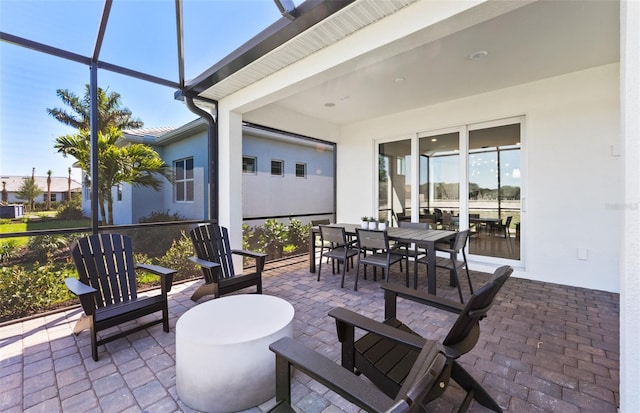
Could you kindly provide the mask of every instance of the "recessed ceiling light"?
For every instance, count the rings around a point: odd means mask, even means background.
[[[482,51],[477,51],[469,55],[469,60],[479,60],[483,59],[489,55],[488,51],[484,50],[480,50]]]
[[[431,141],[433,142],[437,142],[437,138],[432,138]]]
[[[328,102],[324,104],[325,107],[330,108],[334,107],[335,105],[336,104],[332,102]]]

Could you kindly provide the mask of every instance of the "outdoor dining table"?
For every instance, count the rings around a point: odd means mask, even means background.
[[[441,230],[389,227],[386,229],[389,240],[399,242],[416,245],[426,249],[428,266],[427,271],[427,289],[429,294],[436,294],[436,257],[435,244],[439,242],[445,242],[455,238],[456,231]],[[316,250],[316,238],[320,235],[319,227],[311,226],[309,233],[309,271],[315,274],[316,268],[315,256]],[[338,223],[330,226],[344,227],[347,235],[356,236],[356,228],[360,228],[360,224]]]

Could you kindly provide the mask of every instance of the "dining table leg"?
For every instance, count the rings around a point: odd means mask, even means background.
[[[428,293],[431,294],[436,295],[436,259],[435,242],[429,242],[427,246],[427,261],[428,265],[427,272],[427,285]]]
[[[315,247],[315,236],[316,236],[312,228],[310,228],[309,231],[309,269],[310,273],[315,273],[316,271],[315,252],[316,254]]]

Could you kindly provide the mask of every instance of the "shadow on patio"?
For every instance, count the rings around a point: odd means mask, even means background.
[[[617,294],[531,281],[511,277],[497,296],[495,304],[481,325],[481,337],[475,348],[459,360],[485,387],[507,412],[616,412],[618,403],[619,341],[618,321],[619,299]],[[171,333],[165,333],[157,326],[100,347],[99,362],[92,361],[88,331],[74,337],[71,332],[81,310],[74,309],[0,327],[0,412],[141,412],[193,412],[177,398],[175,382],[175,324],[179,316],[196,304],[188,299],[199,281],[175,285],[170,295]],[[332,307],[343,306],[379,320],[383,318],[383,296],[379,281],[360,280],[358,292],[353,291],[353,274],[348,273],[345,289],[339,289],[340,277],[325,269],[319,283],[309,271],[306,258],[299,258],[268,264],[264,276],[264,293],[287,299],[295,308],[295,336],[304,344],[338,361],[341,353],[333,319],[326,315]],[[307,413],[356,412],[357,408],[301,374],[297,373],[292,395],[298,411]],[[402,300],[399,309],[401,319],[427,338],[441,340],[456,316]],[[430,404],[431,411],[444,412],[455,411],[464,396],[453,383],[442,398]],[[457,290],[447,285],[448,275],[443,272],[438,275],[438,294],[456,300]],[[474,285],[480,285],[488,279],[488,274],[473,272]],[[258,413],[274,405],[272,400],[249,411]],[[390,282],[403,282],[404,274],[392,273]],[[469,412],[488,411],[473,402]]]

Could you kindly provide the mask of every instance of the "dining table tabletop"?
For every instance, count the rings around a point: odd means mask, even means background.
[[[409,244],[413,244],[416,248],[420,247],[426,249],[427,253],[427,289],[429,294],[436,294],[436,255],[435,244],[441,242],[445,242],[453,239],[456,235],[456,231],[443,230],[425,229],[394,227],[386,227],[389,240]],[[316,270],[316,240],[320,235],[319,226],[312,226],[309,231],[309,271],[314,274]],[[337,227],[344,227],[347,235],[356,236],[356,229],[361,227],[361,224],[345,223],[328,224]]]

